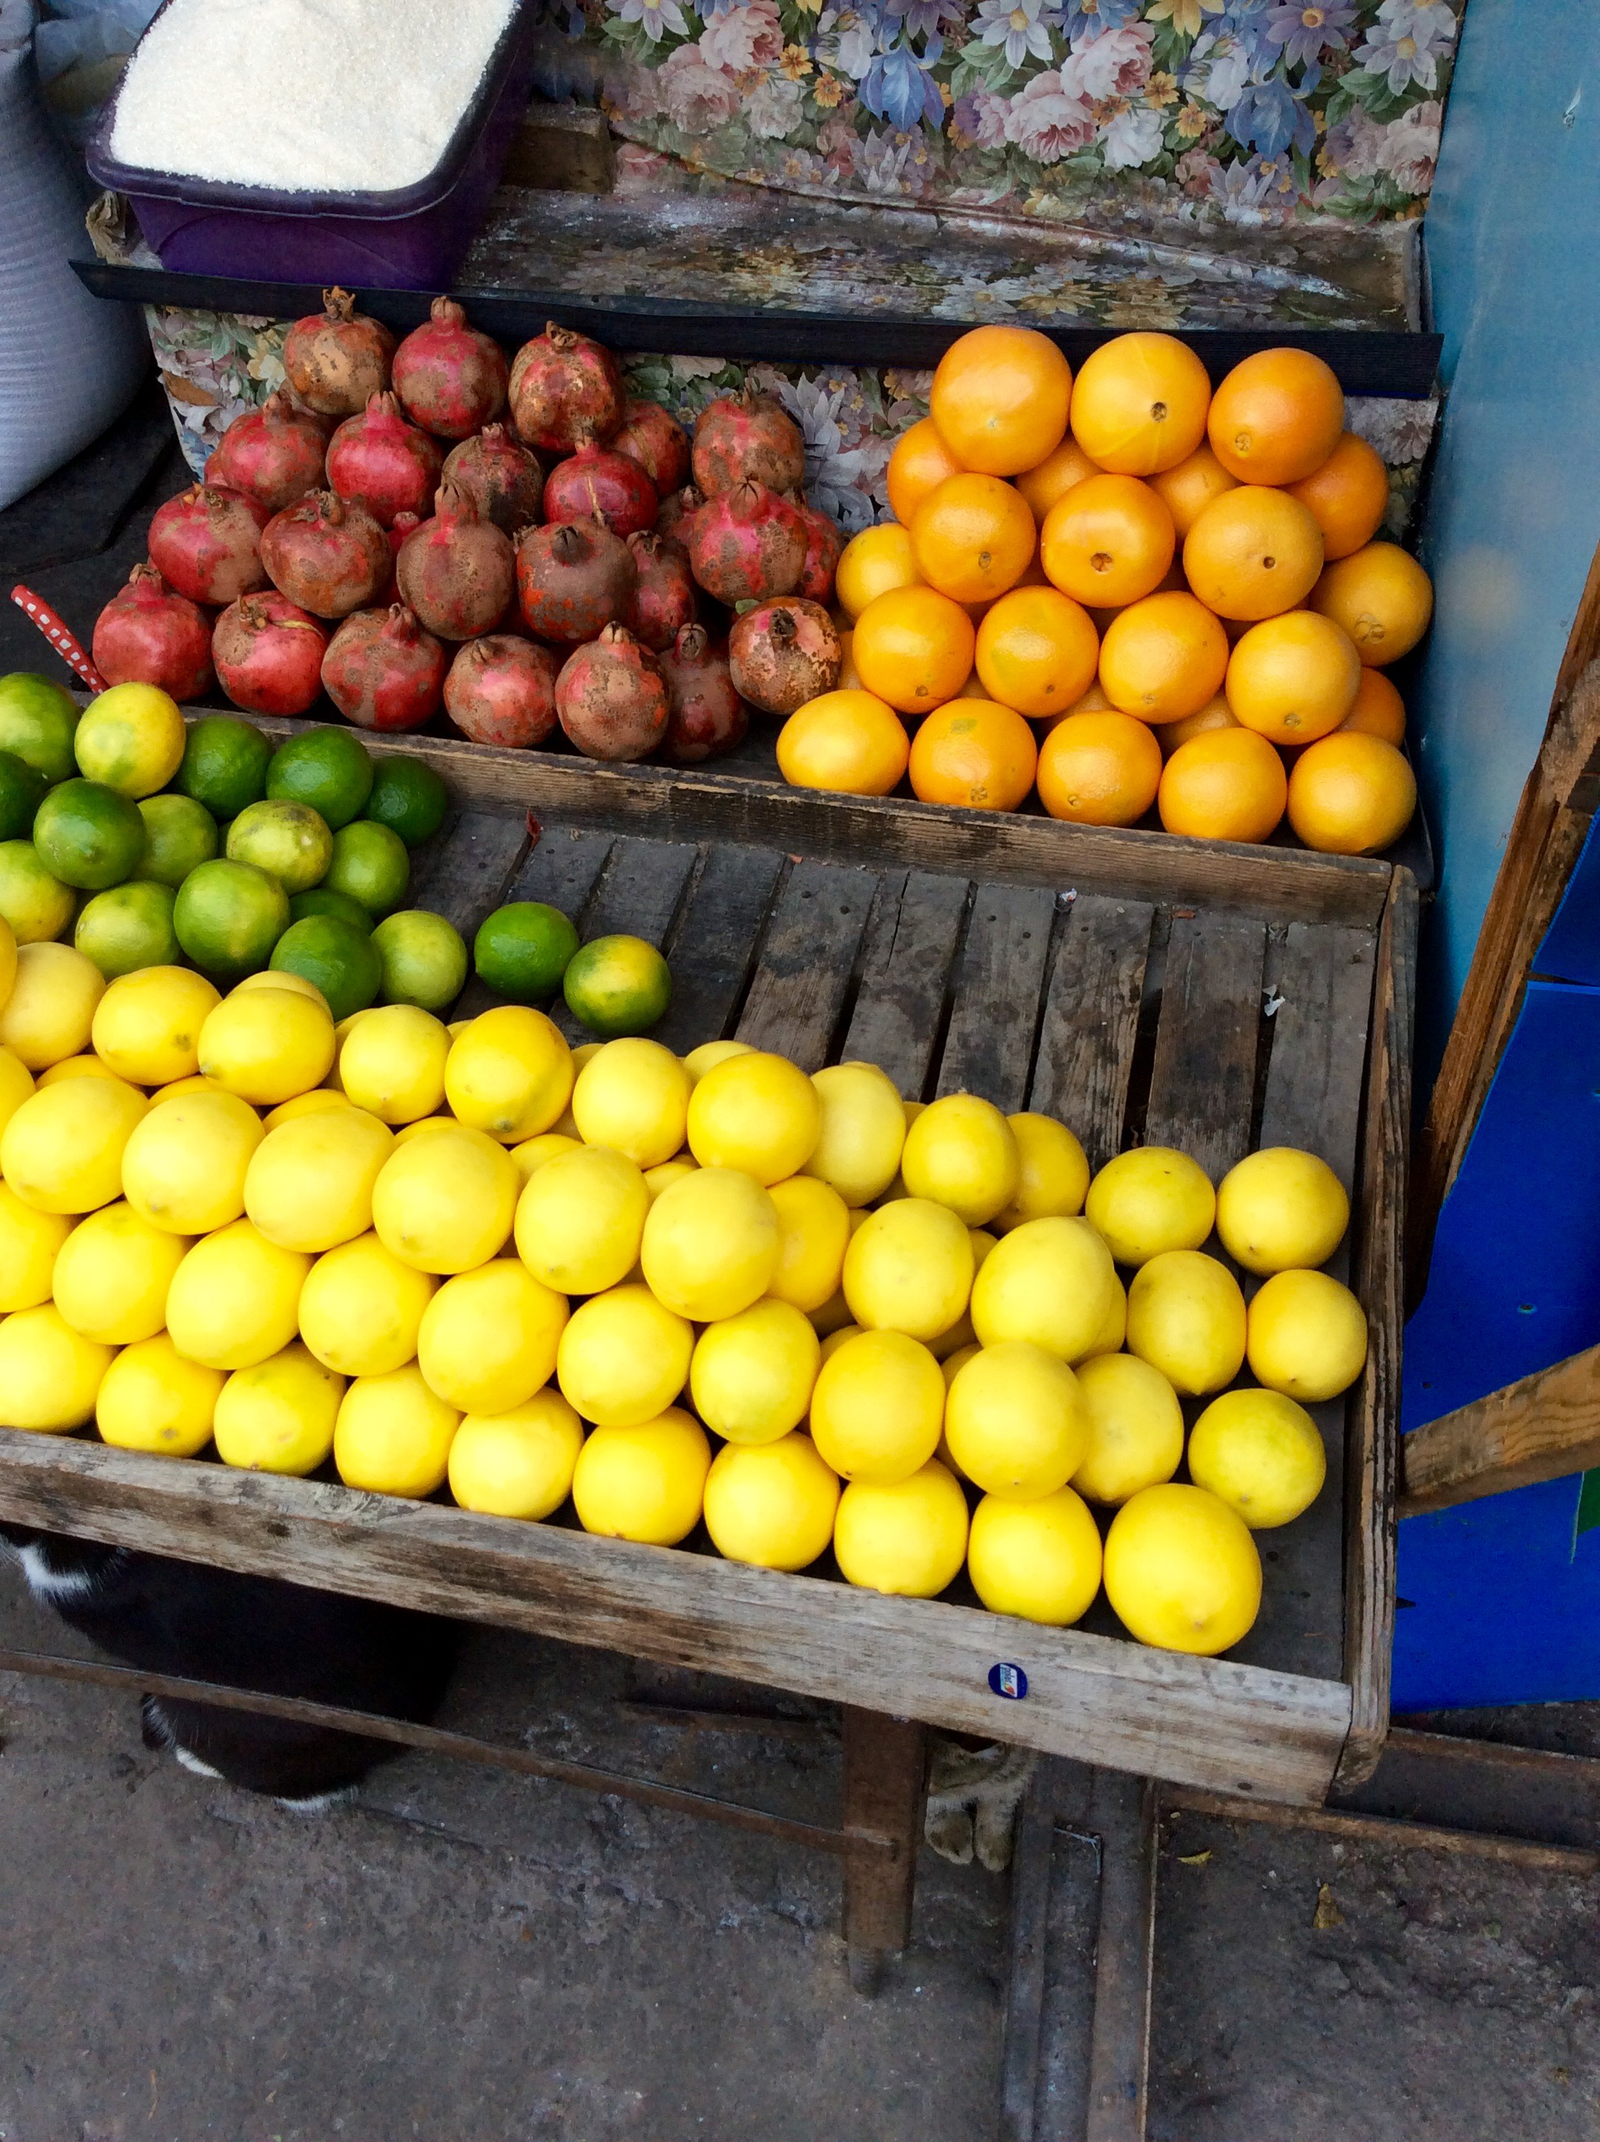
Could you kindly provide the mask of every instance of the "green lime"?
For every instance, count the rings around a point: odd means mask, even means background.
[[[290,900],[291,922],[298,922],[312,916],[328,916],[348,922],[369,935],[373,919],[359,901],[324,884],[292,896]]]
[[[563,990],[567,1006],[583,1026],[606,1039],[646,1033],[663,1017],[671,1001],[672,980],[667,961],[654,946],[632,935],[611,935],[592,940],[575,953],[565,970]]]
[[[349,729],[319,728],[293,737],[274,752],[266,773],[266,794],[269,798],[303,803],[317,810],[334,831],[360,815],[374,785],[374,765],[364,745]]]
[[[278,878],[289,895],[309,889],[325,878],[333,852],[332,834],[318,812],[306,805],[287,801],[265,800],[248,805],[228,826],[224,853],[232,860],[248,862]]]
[[[186,748],[186,732],[181,708],[167,692],[151,684],[131,681],[115,685],[93,699],[83,713],[73,741],[78,770],[87,778],[101,783],[136,801],[162,790],[179,770]]]
[[[266,769],[273,754],[270,741],[249,723],[233,716],[215,715],[202,718],[189,728],[183,759],[175,779],[175,787],[202,804],[219,821],[229,820],[265,794]]]
[[[80,718],[80,708],[67,691],[48,678],[19,671],[0,678],[0,748],[18,755],[50,784],[69,779],[76,771],[72,741]]]
[[[182,952],[207,974],[226,979],[237,978],[264,968],[277,941],[289,924],[288,897],[277,878],[249,863],[219,858],[200,864],[178,889],[173,922]]]
[[[7,841],[28,837],[34,816],[48,784],[37,771],[13,751],[0,749],[0,840]]]
[[[184,794],[164,793],[143,799],[138,807],[145,826],[147,846],[140,870],[144,878],[176,889],[193,868],[217,855],[221,839],[215,821],[205,807]]]
[[[532,1003],[549,997],[560,985],[567,966],[578,949],[578,935],[571,921],[558,909],[540,902],[515,902],[497,909],[480,927],[474,941],[474,966],[477,976],[497,994],[513,1002]]]
[[[336,1022],[370,1006],[376,1000],[384,969],[365,921],[359,927],[332,915],[313,915],[292,923],[273,949],[269,966],[276,971],[294,973],[315,984],[326,999]]]
[[[47,869],[64,884],[91,891],[104,890],[132,876],[140,864],[146,843],[144,822],[135,803],[102,784],[79,778],[62,781],[44,798],[34,820],[34,842]]]
[[[0,916],[10,927],[18,945],[59,938],[72,921],[75,905],[73,890],[49,874],[31,840],[18,839],[0,843]]]
[[[392,912],[406,896],[410,881],[409,857],[404,843],[390,828],[370,821],[358,821],[343,827],[332,837],[332,857],[324,881],[328,887],[356,899],[374,919]]]
[[[427,910],[409,909],[391,915],[377,925],[371,939],[382,961],[383,978],[380,993],[384,1002],[412,1004],[433,1012],[443,1012],[461,991],[467,974],[467,953],[461,936],[447,920]]]
[[[134,880],[92,896],[77,917],[73,938],[74,947],[90,959],[108,981],[137,969],[178,963],[180,948],[173,924],[175,893],[169,885],[147,880]]]
[[[444,782],[433,767],[415,758],[393,754],[379,761],[364,816],[395,831],[410,849],[433,836],[443,823],[449,799]]]

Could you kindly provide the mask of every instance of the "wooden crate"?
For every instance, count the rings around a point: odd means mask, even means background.
[[[1237,848],[905,804],[816,796],[763,783],[436,742],[370,740],[426,756],[449,780],[457,811],[417,863],[414,897],[470,934],[503,899],[547,899],[578,918],[584,936],[625,929],[659,942],[672,959],[676,995],[658,1037],[679,1050],[724,1034],[783,1051],[810,1069],[849,1056],[881,1063],[908,1098],[972,1089],[1009,1111],[1032,1106],[1070,1122],[1097,1166],[1131,1139],[1176,1144],[1217,1176],[1256,1144],[1296,1143],[1321,1153],[1352,1189],[1354,1277],[1373,1328],[1368,1369],[1348,1400],[1320,1410],[1331,1476],[1318,1505],[1289,1529],[1262,1536],[1266,1599],[1256,1629],[1227,1659],[1184,1658],[1131,1643],[1101,1603],[1081,1627],[1059,1632],[985,1612],[962,1580],[939,1602],[883,1598],[826,1575],[759,1572],[713,1555],[592,1539],[566,1523],[522,1524],[342,1488],[114,1451],[92,1441],[0,1432],[0,1517],[703,1669],[1218,1791],[1309,1803],[1371,1767],[1387,1726],[1402,1210],[1416,901],[1410,874],[1387,864]],[[989,1670],[1006,1661],[1026,1671],[1025,1700],[994,1694]],[[469,981],[463,1013],[493,1001]]]

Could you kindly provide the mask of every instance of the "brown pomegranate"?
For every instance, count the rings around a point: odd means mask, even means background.
[[[509,390],[511,414],[517,434],[527,445],[558,453],[572,452],[584,439],[606,440],[621,424],[624,400],[619,369],[613,355],[597,342],[551,323],[542,335],[527,342],[518,351],[511,368]]]
[[[562,729],[579,750],[593,759],[634,762],[648,755],[662,740],[669,718],[668,690],[655,656],[639,644],[625,626],[614,623],[604,626],[596,639],[569,655],[556,680],[555,701]]]
[[[791,592],[797,585],[805,562],[808,538],[804,524],[792,506],[776,492],[757,482],[741,482],[730,490],[709,499],[695,512],[689,532],[689,550],[694,576],[702,588],[730,607],[744,600],[761,601]]]
[[[690,467],[690,443],[688,434],[663,406],[653,401],[628,399],[624,402],[621,425],[608,441],[613,451],[628,455],[644,469],[662,498],[686,484]]]
[[[149,558],[170,586],[192,602],[220,606],[267,584],[268,572],[259,548],[272,516],[257,501],[222,485],[195,485],[161,506],[152,518],[148,539]]]
[[[328,634],[319,623],[277,591],[270,589],[240,598],[221,613],[214,628],[212,646],[218,678],[230,702],[250,712],[296,717],[307,712],[321,694],[321,665],[328,645]]]
[[[625,541],[598,523],[585,521],[524,529],[517,547],[517,582],[522,616],[530,631],[541,639],[568,645],[592,639],[604,625],[625,618],[637,582],[637,564]]]
[[[810,700],[836,689],[842,665],[842,643],[827,611],[817,602],[798,597],[763,602],[737,618],[730,633],[728,657],[732,682],[743,697],[768,714],[787,716]]]
[[[372,394],[389,388],[396,341],[390,331],[375,319],[356,313],[354,296],[339,287],[324,291],[324,314],[302,317],[289,328],[283,351],[284,368],[294,391],[312,412],[339,417],[355,415],[365,408]]]
[[[438,437],[457,441],[471,436],[506,408],[508,373],[505,355],[494,338],[469,326],[464,308],[446,296],[433,300],[429,321],[407,335],[394,353],[392,372],[395,389],[412,421]]]
[[[552,523],[592,519],[602,522],[622,537],[653,528],[658,510],[657,491],[643,468],[634,459],[588,439],[570,456],[557,463],[545,482],[544,511]]]
[[[258,408],[246,412],[232,421],[206,467],[206,482],[222,484],[245,494],[273,515],[323,483],[326,430],[321,421],[297,408],[286,390],[277,389]]]
[[[387,535],[374,516],[358,503],[343,500],[330,490],[314,493],[274,516],[261,537],[261,559],[278,591],[318,618],[341,618],[371,602],[387,581],[392,559]]]
[[[780,493],[802,488],[805,469],[804,439],[798,427],[776,400],[747,385],[738,395],[723,397],[708,404],[696,423],[692,455],[693,479],[708,499],[729,491],[742,482],[754,481]]]
[[[662,748],[664,756],[677,765],[695,763],[731,750],[744,739],[748,729],[748,712],[732,682],[725,646],[715,646],[703,625],[693,623],[682,626],[673,647],[658,658],[669,697],[669,721]]]
[[[435,514],[404,541],[395,566],[401,595],[427,629],[448,641],[464,641],[495,629],[512,603],[515,591],[515,553],[510,539],[490,521],[480,518],[476,504],[452,485],[442,484],[435,500]]]
[[[832,601],[836,568],[843,548],[842,531],[831,517],[810,506],[801,493],[794,493],[790,500],[807,531],[807,550],[805,562],[795,592],[825,606]]]
[[[516,442],[503,424],[496,423],[452,448],[444,463],[443,478],[472,498],[480,513],[514,540],[523,527],[539,520],[545,481],[542,465],[531,451]]]
[[[633,534],[626,540],[639,577],[625,619],[638,640],[657,654],[671,647],[681,627],[697,617],[696,590],[684,552],[678,544],[653,533]]]
[[[362,503],[387,530],[399,512],[426,513],[440,479],[442,457],[434,440],[405,419],[395,393],[380,392],[372,396],[363,412],[339,425],[326,451],[327,482],[340,497]]]
[[[693,485],[686,485],[663,499],[656,521],[656,532],[687,548],[693,517],[705,502],[699,491]]]
[[[179,702],[202,699],[214,683],[210,623],[197,603],[169,589],[154,564],[136,563],[125,586],[105,605],[94,624],[92,662],[109,684],[140,682],[158,686]]]
[[[548,648],[515,635],[497,634],[479,638],[462,647],[453,660],[444,684],[444,706],[456,726],[472,741],[516,748],[537,747],[551,735],[557,724],[554,688],[560,664]]]
[[[413,611],[398,603],[388,609],[368,608],[349,616],[337,629],[322,661],[321,681],[330,698],[349,720],[368,729],[391,732],[415,729],[439,708],[448,658],[440,641],[422,628]]]
[[[398,513],[387,531],[391,558],[389,574],[383,588],[375,599],[374,606],[387,609],[400,600],[396,570],[399,553],[407,537],[422,524],[422,516],[415,512],[403,511]]]

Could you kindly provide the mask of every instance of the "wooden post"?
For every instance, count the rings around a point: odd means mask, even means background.
[[[1400,1517],[1416,1515],[1600,1466],[1600,1348],[1596,1346],[1535,1373],[1416,1429],[1402,1440],[1403,1490],[1397,1507]]]
[[[851,1985],[869,1998],[878,1991],[885,1962],[909,1946],[917,1855],[921,1841],[926,1797],[927,1737],[923,1723],[843,1705],[843,1822],[845,1830],[891,1836],[897,1848],[892,1858],[881,1851],[852,1853],[845,1861],[844,1928]]]
[[[1154,1947],[1158,1798],[1156,1782],[1121,1773],[1097,1770],[1091,1793],[1090,1825],[1101,1841],[1100,1903],[1095,1966],[1095,1997],[1090,2052],[1086,2142],[1144,2142]]]

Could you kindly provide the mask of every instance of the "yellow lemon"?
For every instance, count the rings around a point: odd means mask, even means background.
[[[658,1299],[677,1314],[701,1323],[735,1316],[765,1294],[777,1264],[780,1223],[768,1192],[746,1174],[707,1165],[664,1191],[651,1205],[643,1227],[640,1256],[645,1279]]]
[[[846,1479],[890,1483],[909,1478],[932,1457],[939,1440],[945,1405],[945,1385],[939,1366],[925,1346],[897,1331],[866,1330],[840,1345],[818,1373],[811,1404],[811,1432],[819,1452],[832,1469]]]
[[[559,1339],[569,1317],[566,1296],[541,1284],[516,1257],[501,1257],[446,1281],[432,1298],[421,1321],[417,1350],[418,1367],[434,1393],[466,1413],[497,1413],[522,1404],[549,1381],[555,1367]]]
[[[843,1291],[852,1314],[864,1328],[900,1331],[918,1340],[931,1340],[952,1327],[966,1309],[972,1288],[975,1257],[968,1230],[949,1208],[921,1198],[905,1198],[882,1207],[867,1217],[852,1237],[843,1260]]]
[[[39,1088],[13,1113],[0,1137],[0,1169],[12,1190],[25,1202],[57,1214],[88,1213],[121,1195],[123,1154],[134,1130],[147,1111],[145,1097],[135,1088],[115,1079],[87,1078]]]
[[[564,1155],[582,1150],[581,1140],[553,1131],[547,1131],[530,1138],[511,1148],[510,1156],[517,1169],[520,1180],[525,1187],[532,1175],[548,1162]]]
[[[1138,1269],[1128,1293],[1127,1349],[1161,1372],[1180,1394],[1199,1397],[1221,1389],[1235,1378],[1245,1358],[1246,1322],[1244,1299],[1230,1270],[1218,1260],[1196,1250],[1161,1251]]]
[[[650,1198],[644,1177],[635,1162],[611,1148],[574,1146],[570,1152],[553,1158],[528,1179],[519,1196],[515,1217],[516,1248],[528,1271],[545,1286],[563,1294],[594,1295],[622,1282],[637,1261]]]
[[[8,1185],[0,1181],[0,1314],[33,1307],[52,1299],[54,1265],[62,1247],[74,1229],[73,1217],[43,1212],[21,1200]]]
[[[0,1425],[54,1434],[84,1426],[93,1415],[98,1389],[113,1359],[113,1349],[74,1331],[49,1302],[0,1318]]]
[[[177,1347],[190,1358],[213,1368],[229,1370],[251,1366],[283,1348],[296,1337],[298,1302],[312,1260],[267,1241],[247,1219],[240,1219],[197,1242],[184,1256],[167,1294],[167,1325]]]
[[[473,1019],[452,1043],[446,1067],[446,1096],[457,1119],[506,1142],[519,1142],[549,1129],[565,1111],[575,1082],[572,1055],[564,1036],[545,1014],[525,1005],[500,1005]]]
[[[814,1083],[793,1063],[771,1052],[752,1051],[714,1066],[696,1083],[688,1106],[687,1133],[689,1147],[702,1167],[734,1168],[769,1186],[803,1170],[816,1148],[821,1128],[821,1102]]]
[[[1065,1125],[1041,1113],[1023,1112],[1007,1117],[1017,1146],[1019,1161],[1018,1185],[1012,1199],[994,1218],[994,1224],[1002,1233],[1037,1218],[1078,1215],[1082,1210],[1091,1175],[1081,1143]]]
[[[0,1007],[4,1006],[14,984],[17,964],[17,940],[9,922],[0,915]]]
[[[234,997],[264,989],[285,991],[303,998],[328,1014],[331,1021],[331,1011],[326,997],[313,981],[293,971],[265,968],[248,975],[236,983],[229,994]]]
[[[773,1185],[768,1192],[777,1213],[779,1230],[778,1259],[768,1286],[771,1295],[809,1314],[820,1309],[839,1291],[845,1253],[851,1236],[849,1210],[835,1189],[810,1175],[799,1175]]]
[[[680,1409],[670,1408],[640,1423],[596,1427],[582,1445],[574,1469],[571,1494],[583,1529],[598,1535],[663,1546],[677,1545],[699,1521],[710,1458],[710,1447],[700,1424]]]
[[[11,1049],[0,1046],[0,1133],[12,1115],[34,1089],[34,1081],[31,1073]]]
[[[462,1509],[536,1522],[554,1513],[567,1498],[584,1436],[580,1418],[557,1390],[541,1389],[520,1405],[494,1414],[465,1414],[450,1447],[448,1477],[453,1498]]]
[[[244,1189],[246,1215],[267,1239],[285,1248],[318,1254],[367,1231],[372,1225],[372,1188],[395,1143],[389,1128],[367,1113],[345,1103],[332,1111],[305,1115],[269,1129],[248,1163]]]
[[[731,1443],[757,1445],[772,1443],[797,1427],[806,1417],[821,1358],[820,1344],[810,1322],[793,1305],[768,1298],[726,1319],[709,1324],[696,1342],[690,1368],[690,1390],[695,1410],[708,1428]]]
[[[679,1059],[661,1045],[641,1037],[627,1037],[600,1046],[578,1072],[571,1094],[571,1111],[579,1133],[586,1144],[613,1148],[644,1170],[670,1159],[684,1143],[686,1115],[690,1097],[690,1078]]]
[[[199,1037],[204,1022],[220,1001],[219,993],[203,975],[178,966],[153,966],[124,975],[109,984],[95,1007],[90,1034],[96,1053],[126,1081],[145,1086],[165,1085],[197,1073]]]
[[[30,1072],[37,1073],[66,1058],[82,1053],[89,1045],[95,1012],[107,985],[98,968],[86,956],[66,944],[46,941],[22,945],[17,952],[14,982],[0,1012],[0,1044],[10,1050]]]
[[[841,1485],[806,1435],[795,1432],[753,1447],[729,1444],[714,1458],[705,1482],[704,1505],[707,1528],[715,1547],[725,1558],[763,1568],[799,1571],[818,1559],[831,1541]]]
[[[213,1427],[218,1454],[229,1466],[303,1478],[321,1466],[331,1453],[338,1411],[345,1387],[344,1378],[320,1363],[303,1343],[296,1341],[258,1364],[231,1373],[217,1399]]]
[[[69,1079],[81,1077],[119,1078],[120,1074],[114,1071],[95,1054],[90,1053],[65,1059],[40,1073],[37,1084],[42,1089]]]
[[[971,1321],[970,1307],[945,1331],[926,1342],[942,1365],[953,1353],[969,1348],[976,1343],[976,1334]],[[968,1232],[974,1259],[974,1277],[989,1253],[996,1245],[998,1237],[984,1229],[971,1228]]]
[[[395,1148],[415,1140],[455,1128],[454,1118],[444,1113],[396,1126],[393,1132]]]
[[[1263,1276],[1291,1269],[1319,1267],[1334,1253],[1349,1223],[1349,1199],[1333,1170],[1317,1156],[1295,1148],[1263,1148],[1240,1161],[1224,1178],[1217,1191],[1216,1228],[1227,1252],[1246,1270]]]
[[[682,1062],[693,1086],[714,1066],[734,1056],[754,1053],[750,1044],[732,1040],[714,1040],[700,1044],[682,1057]]]
[[[1085,1216],[1107,1242],[1117,1263],[1139,1267],[1152,1257],[1170,1250],[1198,1250],[1212,1233],[1216,1202],[1212,1184],[1194,1160],[1172,1148],[1142,1147],[1119,1154],[1101,1169],[1088,1188]]]
[[[919,584],[922,578],[913,549],[909,529],[896,522],[883,522],[858,532],[846,545],[836,566],[835,589],[840,607],[852,622],[880,595],[894,589]]]
[[[1290,1522],[1313,1504],[1327,1477],[1326,1451],[1315,1422],[1298,1402],[1276,1391],[1250,1388],[1226,1392],[1211,1402],[1191,1431],[1188,1455],[1190,1478],[1234,1509],[1252,1530],[1270,1529]]]
[[[1107,1597],[1118,1618],[1138,1641],[1163,1649],[1209,1656],[1231,1649],[1251,1629],[1259,1609],[1262,1585],[1260,1558],[1248,1528],[1234,1510],[1199,1486],[1173,1482],[1141,1489],[1118,1511],[1108,1531],[1104,1551],[1104,1580]]]
[[[652,1203],[666,1190],[697,1170],[698,1164],[692,1158],[680,1153],[677,1157],[644,1171],[644,1179],[649,1197]]]
[[[215,1409],[225,1381],[221,1371],[186,1358],[164,1330],[124,1347],[112,1362],[101,1382],[96,1402],[96,1422],[102,1441],[115,1447],[179,1457],[194,1457],[212,1440]]]
[[[981,1226],[1011,1203],[1020,1185],[1020,1153],[1011,1125],[996,1107],[975,1095],[962,1093],[944,1097],[925,1108],[908,1128],[899,1169],[910,1197],[935,1200],[953,1210],[968,1226]]]
[[[1051,1494],[1065,1485],[1082,1461],[1089,1439],[1088,1416],[1073,1372],[1059,1357],[1029,1342],[1012,1341],[981,1349],[949,1384],[943,1433],[960,1472],[986,1491],[1025,1501]]]
[[[449,1452],[461,1415],[432,1392],[415,1366],[406,1366],[380,1375],[359,1377],[347,1387],[337,1413],[332,1454],[341,1479],[348,1487],[420,1500],[435,1492],[447,1478]]]
[[[892,1483],[853,1481],[842,1492],[835,1520],[834,1547],[841,1572],[851,1584],[892,1595],[932,1598],[947,1588],[963,1566],[968,1544],[968,1515],[965,1497],[953,1474],[933,1459],[908,1477]]]
[[[871,1204],[891,1184],[898,1169],[907,1128],[901,1098],[892,1081],[876,1065],[854,1062],[823,1068],[811,1078],[821,1109],[820,1134],[804,1172],[834,1187],[849,1208]]]
[[[1070,1364],[1087,1356],[1114,1308],[1116,1275],[1107,1245],[1084,1219],[1053,1217],[1026,1222],[1007,1233],[986,1259],[973,1285],[971,1312],[976,1336],[986,1348],[1008,1340],[1028,1340]]]
[[[1184,1424],[1181,1406],[1171,1383],[1156,1369],[1135,1355],[1113,1352],[1083,1362],[1077,1371],[1079,1387],[1088,1415],[1089,1431],[1087,1450],[1069,1479],[1076,1492],[1103,1505],[1118,1506],[1143,1488],[1172,1479],[1184,1453]]]
[[[1114,1291],[1105,1321],[1082,1359],[1087,1360],[1117,1353],[1124,1347],[1127,1325],[1127,1291],[1119,1278],[1114,1275]]]
[[[851,1322],[845,1322],[820,1339],[819,1365],[828,1361],[846,1341],[860,1334],[861,1327]],[[809,1319],[815,1330],[815,1319]]]
[[[955,1378],[966,1365],[982,1351],[975,1341],[971,1341],[959,1350],[941,1359],[940,1366],[947,1393]],[[940,1457],[942,1462],[953,1465],[955,1461],[949,1453],[947,1440],[941,1435]]]
[[[234,993],[211,1010],[201,1029],[198,1048],[200,1074],[214,1078],[223,1088],[256,1105],[269,1107],[317,1086],[333,1062],[335,1046],[332,1020],[326,1010],[295,991],[275,987]]]
[[[126,1345],[152,1338],[166,1324],[166,1301],[171,1282],[191,1243],[189,1238],[170,1233],[149,1221],[121,1199],[89,1215],[72,1233],[56,1258],[52,1289],[56,1305],[68,1323],[84,1335],[110,1345]]]
[[[184,757],[187,731],[179,704],[165,691],[149,683],[129,681],[100,692],[85,708],[74,735],[73,748],[78,767],[84,777],[135,800],[153,795],[171,782]]]
[[[262,1119],[265,1128],[269,1133],[284,1124],[309,1116],[344,1110],[353,1110],[354,1105],[342,1091],[323,1086],[293,1097],[266,1112]]]
[[[129,1203],[152,1222],[177,1234],[205,1235],[239,1218],[244,1210],[244,1190],[250,1159],[265,1135],[257,1113],[235,1095],[220,1091],[192,1091],[152,1106],[131,1134],[122,1157],[122,1185]]]
[[[215,1081],[198,1075],[177,1080],[152,1092],[149,1097],[149,1104],[152,1108],[167,1101],[194,1092],[222,1093],[224,1089]]]
[[[372,1232],[327,1252],[316,1260],[305,1282],[299,1301],[299,1331],[312,1355],[327,1368],[343,1376],[379,1376],[403,1366],[416,1356],[421,1320],[437,1286],[435,1279],[394,1255]]]
[[[846,1328],[853,1332],[861,1328],[855,1324],[841,1289],[818,1309],[808,1313],[808,1319],[822,1341]]]
[[[561,1337],[557,1357],[557,1377],[563,1394],[585,1420],[606,1426],[633,1426],[662,1414],[681,1393],[687,1380],[694,1338],[691,1324],[664,1307],[643,1284],[624,1284],[590,1298],[573,1313]]]
[[[1249,1304],[1247,1350],[1251,1369],[1262,1384],[1308,1405],[1338,1396],[1358,1379],[1366,1360],[1368,1337],[1366,1316],[1356,1296],[1346,1287],[1322,1272],[1297,1270],[1278,1273],[1264,1282]]]
[[[444,1101],[446,1069],[450,1042],[446,1027],[433,1015],[414,1006],[392,1005],[368,1010],[349,1026],[338,1053],[338,1078],[346,1095],[355,1103],[391,1126],[407,1124],[432,1115]]]
[[[467,1271],[497,1255],[511,1235],[519,1188],[517,1171],[503,1148],[484,1133],[453,1124],[435,1134],[395,1148],[379,1172],[372,1193],[373,1226],[386,1247],[420,1270],[445,1275]]]
[[[1059,1628],[1078,1622],[1099,1593],[1102,1570],[1102,1546],[1096,1523],[1080,1496],[1069,1486],[1025,1503],[988,1493],[972,1515],[967,1566],[975,1591],[988,1610]]]

